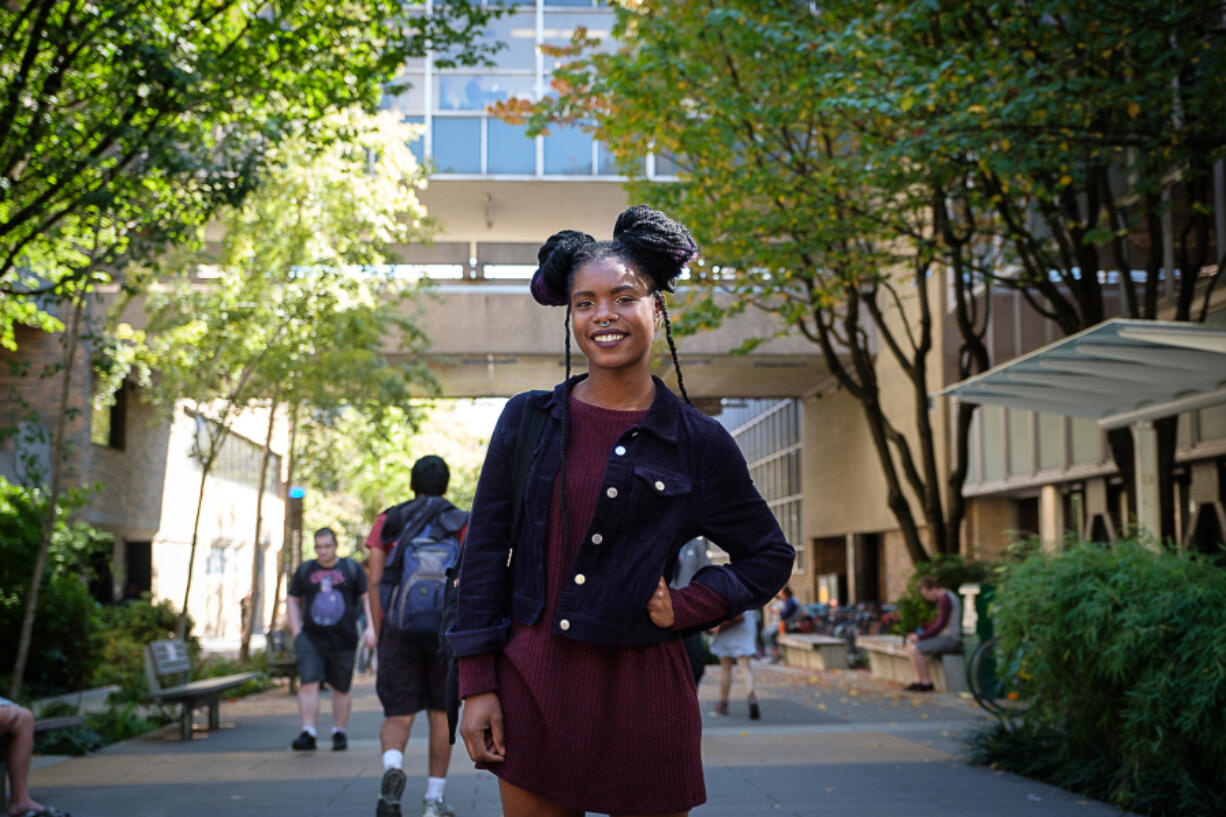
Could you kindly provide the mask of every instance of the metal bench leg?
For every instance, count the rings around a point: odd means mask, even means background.
[[[180,731],[181,739],[185,741],[190,741],[192,737],[192,705],[185,701],[182,705],[182,709],[180,721]]]
[[[219,699],[214,699],[209,703],[208,718],[209,730],[216,730],[220,728],[219,709]]]

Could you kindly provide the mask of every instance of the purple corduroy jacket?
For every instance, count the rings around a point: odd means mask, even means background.
[[[636,646],[666,641],[715,624],[710,621],[684,631],[658,628],[649,618],[645,607],[661,576],[671,576],[679,551],[686,542],[701,534],[730,554],[730,564],[705,566],[692,579],[719,594],[727,602],[727,617],[767,604],[789,578],[795,553],[751,479],[745,461],[730,434],[719,423],[680,400],[656,378],[655,399],[641,422],[626,430],[608,454],[602,491],[571,571],[574,577],[563,592],[550,630],[556,635],[609,646]],[[545,561],[543,551],[553,486],[561,463],[561,423],[565,384],[559,384],[551,393],[518,395],[509,400],[493,433],[476,492],[459,583],[457,619],[447,636],[457,657],[471,656],[499,650],[506,642],[511,618],[532,627],[545,608]],[[548,417],[528,471],[520,530],[512,532],[512,473],[518,428],[528,400],[535,400]]]

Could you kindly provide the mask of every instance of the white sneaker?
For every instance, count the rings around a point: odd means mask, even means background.
[[[423,806],[422,817],[455,817],[456,813],[454,809],[447,805],[443,799],[423,799]]]

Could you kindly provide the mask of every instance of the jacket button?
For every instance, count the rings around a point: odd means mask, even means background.
[[[603,536],[599,533],[594,533],[591,538],[591,542],[596,545],[602,544],[603,540]]]
[[[665,488],[665,484],[661,481],[656,481],[653,486],[659,491],[663,491]]]
[[[574,582],[578,585],[582,585],[585,583],[586,579],[585,575],[580,573],[575,575]]]
[[[561,630],[565,631],[569,630],[570,626],[570,622],[566,619],[563,619],[559,622],[559,626]]]
[[[618,494],[618,490],[614,487],[609,487],[606,492],[606,493],[609,498],[616,498]]]
[[[614,449],[614,453],[618,456],[624,456],[626,453],[626,449],[623,445],[619,445]]]

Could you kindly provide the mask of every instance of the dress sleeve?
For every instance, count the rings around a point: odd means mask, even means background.
[[[759,608],[767,605],[790,578],[795,552],[784,536],[772,512],[754,486],[745,461],[730,434],[721,426],[715,425],[703,445],[702,477],[696,510],[699,532],[728,553],[731,558],[730,564],[705,566],[695,574],[693,582],[704,585],[722,597],[727,603],[727,615],[734,616],[750,608]]]

